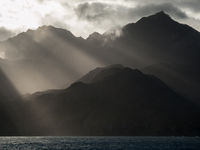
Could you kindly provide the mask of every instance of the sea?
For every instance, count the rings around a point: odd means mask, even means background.
[[[200,137],[0,137],[0,150],[200,150]]]

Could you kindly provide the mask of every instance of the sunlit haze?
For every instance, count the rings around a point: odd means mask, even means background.
[[[120,29],[129,23],[136,22],[143,17],[149,16],[161,11],[163,11],[176,21],[186,24],[200,31],[200,9],[199,0],[170,0],[166,2],[165,0],[152,0],[150,1],[142,0],[59,0],[5,0],[0,2],[0,42],[0,56],[2,63],[0,64],[2,69],[20,93],[32,93],[38,91],[43,91],[49,89],[65,88],[78,79],[86,73],[97,67],[113,64],[118,64],[129,65],[135,67],[135,63],[143,66],[155,63],[155,61],[147,56],[146,51],[144,56],[135,46],[136,45],[124,48],[122,45],[116,47],[111,50],[95,47],[87,43],[85,39],[94,32],[93,37],[102,40],[102,36],[95,32],[104,33],[112,33],[107,31],[120,31],[120,32],[112,32],[119,34],[118,37],[123,34]],[[5,40],[16,35],[16,37],[6,41]],[[116,37],[115,34],[109,38]],[[148,45],[146,49],[150,49]]]

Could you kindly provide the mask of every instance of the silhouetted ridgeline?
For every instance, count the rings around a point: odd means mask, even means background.
[[[5,50],[6,60],[2,60],[0,64],[11,80],[20,92],[25,93],[31,93],[37,91],[42,91],[48,89],[64,88],[72,83],[89,71],[97,67],[112,64],[122,64],[134,68],[139,68],[162,79],[166,84],[182,95],[193,100],[193,101],[198,102],[200,98],[199,92],[200,86],[199,72],[200,56],[200,33],[187,25],[180,24],[172,19],[162,11],[157,14],[142,18],[138,22],[129,24],[123,27],[121,31],[109,31],[102,35],[97,33],[93,33],[86,40],[82,38],[74,36],[71,32],[50,26],[45,26],[41,27],[36,30],[29,30],[14,37],[6,41],[0,43],[1,50]],[[171,84],[175,79],[177,84]],[[165,74],[167,74],[167,78],[164,78]],[[184,89],[180,87],[186,87]]]
[[[179,135],[192,136],[200,134],[199,128],[200,124],[199,118],[200,116],[200,107],[189,100],[187,100],[176,93],[172,90],[160,80],[153,76],[144,74],[138,70],[134,70],[120,65],[114,65],[103,68],[98,68],[90,72],[84,76],[78,81],[72,84],[69,88],[61,90],[52,90],[33,94],[21,99],[16,94],[16,100],[10,101],[4,97],[1,101],[1,116],[2,121],[0,134],[3,135],[152,135],[166,135]]]
[[[115,65],[104,68],[98,68],[87,74],[78,81],[72,84],[69,88],[62,90],[49,91],[42,93],[34,94],[28,98],[31,106],[40,106],[42,109],[42,115],[50,118],[41,118],[44,119],[57,121],[55,125],[48,125],[49,130],[48,130],[47,134],[70,135],[199,135],[200,131],[199,129],[200,123],[198,118],[200,117],[200,107],[195,105],[190,101],[183,98],[168,87],[160,80],[153,76],[144,74],[138,70],[134,70],[118,65]],[[43,133],[46,131],[42,129]],[[51,131],[57,131],[55,133]]]
[[[50,26],[45,26],[41,27],[36,30],[29,30],[3,42],[0,43],[1,49],[5,51],[5,55],[7,59],[0,59],[0,65],[3,71],[0,72],[0,114],[1,120],[0,131],[0,135],[152,135],[189,135],[191,136],[200,135],[200,73],[199,69],[200,61],[200,33],[186,25],[180,24],[172,19],[162,11],[154,15],[140,19],[138,22],[129,24],[123,27],[121,31],[109,31],[102,35],[98,33],[93,33],[86,39],[74,36],[71,32]],[[60,90],[51,90],[43,92],[38,92],[21,98],[17,90],[23,93],[53,89],[63,88]],[[139,70],[135,69],[130,68],[139,68]]]

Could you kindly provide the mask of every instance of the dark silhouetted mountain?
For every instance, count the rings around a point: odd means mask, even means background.
[[[117,48],[121,47],[125,45],[131,52],[132,50],[132,55],[137,55],[142,59],[147,58],[147,63],[145,66],[149,64],[161,62],[166,62],[182,64],[199,64],[199,60],[200,52],[199,50],[200,46],[199,42],[200,40],[200,36],[199,32],[186,25],[180,24],[176,22],[163,12],[161,12],[154,15],[140,19],[138,22],[126,25],[122,30],[123,34],[112,44],[113,48]]]
[[[0,108],[0,122],[1,120],[0,127],[0,135],[18,135],[19,133],[17,126],[18,124],[16,121],[18,120],[16,112],[17,112],[19,104],[20,97],[18,93],[12,84],[3,72],[4,71],[0,70]]]
[[[105,79],[105,77],[110,76],[111,76],[116,73],[119,72],[121,72],[121,69],[124,68],[122,65],[118,64],[114,65],[112,65],[102,68],[100,68],[100,67],[93,70],[88,73],[80,79],[78,80],[85,83],[92,83],[100,81]]]
[[[51,26],[44,26],[40,27],[36,30],[29,30],[0,43],[1,51],[5,52],[6,59],[0,59],[0,65],[3,71],[0,71],[0,110],[1,126],[0,135],[200,135],[199,129],[200,125],[199,119],[200,83],[200,74],[199,70],[200,60],[200,33],[187,25],[181,24],[175,21],[168,15],[163,12],[158,13],[141,19],[135,23],[131,23],[125,26],[120,30],[109,31],[103,34],[93,33],[86,40],[80,37],[76,37],[69,31]],[[73,83],[70,87],[62,90],[49,90],[45,92],[38,92],[32,95],[26,96],[32,101],[22,101],[15,87],[21,92],[32,92],[55,88],[56,89],[68,86]],[[122,64],[129,67],[135,68],[139,68],[142,72],[118,65],[112,65],[110,64]],[[98,68],[81,77],[86,73],[97,66],[104,66],[111,65],[104,68]],[[145,73],[153,75],[142,74]]]
[[[114,40],[111,40],[103,44],[107,51],[111,50],[114,53],[121,53],[122,57],[126,55],[126,62],[121,63],[130,66],[140,68],[148,73],[156,76],[163,80],[166,84],[178,92],[182,95],[195,101],[199,103],[200,99],[200,78],[199,74],[200,56],[200,33],[187,25],[181,24],[175,21],[168,15],[163,12],[160,12],[156,14],[148,17],[141,18],[138,22],[129,24],[122,28],[122,34]],[[166,65],[160,65],[162,64],[168,64]]]
[[[17,91],[10,81],[6,76],[0,68],[0,86],[1,84],[0,89],[0,100],[3,101],[13,101],[19,98],[18,92]]]
[[[187,25],[181,24],[175,21],[168,15],[163,12],[160,12],[153,15],[140,19],[137,23],[131,23],[123,27],[121,31],[117,30],[107,32],[102,35],[98,33],[93,33],[85,40],[79,37],[75,37],[72,33],[66,30],[57,28],[50,26],[45,26],[41,27],[36,30],[29,30],[14,37],[6,41],[0,43],[1,50],[5,50],[6,59],[0,65],[7,74],[17,88],[23,93],[28,92],[41,91],[54,88],[63,88],[80,78],[84,74],[96,67],[114,64],[122,64],[134,68],[141,68],[141,70],[149,66],[157,68],[158,64],[167,64],[176,68],[177,69],[173,69],[174,74],[181,74],[183,79],[188,82],[184,85],[185,89],[183,89],[182,79],[175,84],[172,85],[173,80],[169,79],[172,75],[170,71],[167,73],[169,78],[163,78],[163,75],[152,70],[155,69],[148,69],[148,73],[156,76],[161,79],[169,86],[181,94],[195,101],[200,99],[200,92],[196,85],[200,85],[199,77],[191,78],[194,76],[183,75],[183,67],[185,70],[186,74],[194,74],[199,71],[200,59],[200,33]],[[158,72],[166,71],[158,69]],[[194,92],[195,90],[195,96],[193,96]]]
[[[200,104],[200,96],[199,92],[200,88],[200,70],[195,67],[197,66],[191,65],[174,64],[160,63],[161,64],[156,64],[143,68],[142,71],[149,74],[153,74],[160,78],[163,81],[168,84],[169,87],[173,89],[178,93],[187,98],[193,100],[193,102]]]
[[[34,131],[35,132],[39,133],[41,126],[41,122],[33,122],[38,119],[38,117],[35,112],[35,111],[32,106],[28,105],[26,101],[22,98],[18,92],[10,81],[6,74],[1,70],[0,71],[0,121],[0,136],[8,136],[29,135],[34,135]]]
[[[62,90],[49,91],[47,92],[34,94],[28,98],[29,106],[40,106],[42,109],[39,114],[46,117],[41,117],[41,120],[47,120],[46,125],[48,129],[47,135],[152,135],[199,135],[200,133],[199,127],[200,125],[199,119],[200,111],[199,107],[178,95],[160,80],[153,76],[144,74],[138,70],[135,70],[117,65],[116,65],[105,68],[98,68],[92,71],[81,79],[90,83],[84,83],[79,81],[72,84],[69,88]],[[49,124],[48,121],[56,121],[56,123]],[[42,135],[45,133],[37,133],[36,134]],[[45,132],[46,127],[41,131]]]

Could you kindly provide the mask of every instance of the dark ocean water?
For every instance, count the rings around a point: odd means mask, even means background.
[[[110,150],[200,150],[200,138],[198,137],[142,137],[0,137],[0,150],[56,150]]]

